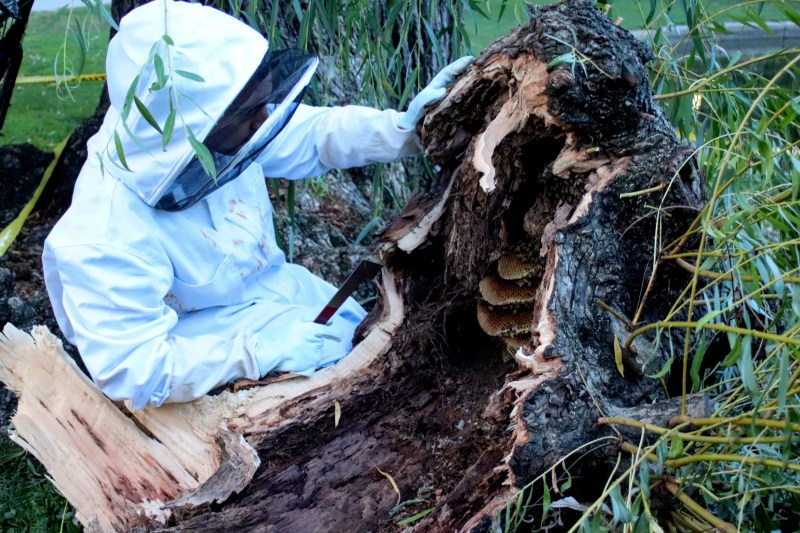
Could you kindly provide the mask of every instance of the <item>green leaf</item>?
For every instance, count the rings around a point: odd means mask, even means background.
[[[88,47],[84,35],[83,28],[77,19],[72,19],[73,23],[70,27],[70,32],[74,37],[78,45],[78,61],[73,63],[73,67],[72,69],[76,75],[82,74],[85,64],[86,58],[86,54]]]
[[[695,327],[695,334],[701,331],[705,325],[713,321],[720,313],[716,311],[713,311],[708,313],[699,319]]]
[[[647,463],[643,463],[639,468],[639,486],[643,496],[646,498],[650,498],[649,475],[649,467]]]
[[[774,38],[775,34],[771,28],[763,18],[757,14],[751,11],[748,15],[748,20],[752,21],[765,32]]]
[[[613,344],[614,354],[614,358],[617,369],[621,376],[624,378],[625,374],[624,375],[623,354],[622,349],[618,338],[615,333]]]
[[[126,95],[121,112],[121,116],[123,121],[127,119],[134,100],[135,94],[140,80],[140,76],[138,74],[133,80],[127,91]]]
[[[95,5],[100,14],[106,21],[115,31],[119,31],[119,26],[114,20],[111,14],[105,6],[102,0],[95,0]]]
[[[192,131],[187,127],[185,130],[187,137],[194,151],[194,152],[206,174],[216,181],[217,175],[217,170],[215,166],[213,158],[208,148],[199,141],[197,139]]]
[[[585,526],[585,531],[592,533],[601,533],[609,530],[601,524],[605,523],[604,522],[604,517],[602,511],[597,511],[594,515],[590,524],[585,521],[580,525]]]
[[[408,506],[426,502],[426,500],[422,498],[413,498],[415,499],[406,500],[394,506],[389,512],[389,517],[392,517],[399,513],[401,510]]]
[[[422,511],[412,516],[399,521],[397,523],[398,526],[404,526],[412,523],[417,521],[422,518],[430,514],[434,511],[434,507]]]
[[[560,492],[564,493],[570,489],[572,484],[572,478],[568,471],[566,471],[568,478],[560,487]]]
[[[793,22],[796,26],[800,26],[800,12],[797,11],[797,7],[788,5],[784,6],[777,2],[772,4],[780,10],[785,17]]]
[[[778,374],[779,387],[778,390],[777,403],[778,409],[777,414],[782,414],[786,408],[786,404],[789,386],[790,376],[789,354],[787,350],[783,349],[780,354]]]
[[[430,23],[427,19],[423,18],[422,20],[427,34],[431,42],[431,45],[440,64],[445,64],[445,58],[440,46],[439,41]]]
[[[170,112],[165,122],[162,135],[162,141],[163,151],[166,151],[167,146],[173,135],[176,117],[176,110],[173,108]]]
[[[216,120],[208,114],[193,98],[188,95],[182,93],[178,93],[179,98],[183,98],[191,103],[202,113],[208,118],[213,121]]]
[[[543,525],[547,517],[550,508],[551,502],[551,496],[548,484],[545,478],[542,478],[543,484],[543,504],[541,520],[541,525]]]
[[[154,57],[154,66],[156,74],[156,80],[150,87],[151,92],[157,91],[161,89],[167,85],[168,78],[165,72],[165,68],[163,60],[160,55],[156,54]]]
[[[620,487],[617,485],[612,490],[610,494],[614,521],[625,524],[633,521],[633,517],[629,510],[625,501],[622,496]]]
[[[572,65],[575,63],[576,59],[574,52],[570,51],[562,54],[558,56],[552,60],[547,64],[547,69],[558,65],[564,64],[568,64]]]
[[[114,134],[114,139],[115,147],[118,159],[119,159],[122,166],[125,170],[131,171],[127,164],[122,144],[121,140],[117,131],[115,129]]]
[[[691,363],[690,374],[692,381],[692,390],[699,390],[701,386],[701,381],[700,370],[702,367],[707,345],[707,340],[706,336],[701,336],[698,346],[694,352]]]
[[[650,378],[655,379],[659,379],[665,376],[669,371],[672,365],[674,358],[673,356],[670,356],[659,371],[657,373],[647,376]]]
[[[412,72],[410,79],[405,81],[406,84],[398,104],[399,109],[404,109],[410,97],[411,92],[415,86],[419,77],[420,69],[418,64]]]
[[[645,20],[645,26],[647,27],[653,19],[655,17],[657,9],[657,0],[650,0],[650,9],[648,14]]]
[[[183,70],[177,69],[173,71],[179,75],[187,79],[198,82],[205,83],[205,79],[199,75],[194,73]]]
[[[667,458],[672,459],[676,459],[682,456],[684,449],[684,444],[681,438],[677,434],[673,434],[673,435],[670,441],[669,450],[667,453]]]
[[[373,217],[364,227],[360,232],[353,243],[352,247],[357,247],[364,239],[368,235],[380,224],[381,224],[382,220],[380,217]]]
[[[743,386],[755,403],[758,403],[756,399],[761,395],[755,375],[755,371],[752,359],[752,340],[750,336],[745,336],[742,341],[742,354],[739,360],[739,370],[741,375]]]
[[[164,134],[160,126],[141,100],[138,97],[134,96],[134,101],[136,106],[138,110],[146,121],[156,130],[161,134]]]
[[[667,451],[667,444],[665,441],[661,441],[656,448],[657,460],[654,466],[654,474],[658,477],[662,475],[664,471],[664,469]]]
[[[300,27],[298,33],[298,44],[301,49],[305,51],[309,49],[310,32],[313,22],[316,17],[316,15],[313,2],[308,4],[307,9],[302,13]],[[296,0],[292,2],[297,4]]]
[[[168,34],[164,34],[161,39],[169,45],[172,46],[175,44],[173,40]]]
[[[732,347],[730,352],[727,354],[722,363],[723,367],[728,367],[732,366],[737,363],[742,351],[742,346],[741,337],[734,335],[734,339],[732,343],[733,347]]]

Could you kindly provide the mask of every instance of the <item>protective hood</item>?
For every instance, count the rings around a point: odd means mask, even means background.
[[[202,143],[209,152],[203,157],[195,157],[179,174],[156,204],[156,208],[173,211],[187,208],[215,190],[236,178],[261,154],[289,121],[302,100],[303,93],[317,66],[318,59],[299,50],[282,50],[275,52],[267,52],[255,73],[217,122]]]
[[[119,33],[110,41],[107,57],[108,90],[111,103],[100,132],[89,143],[89,154],[99,154],[104,170],[121,181],[150,206],[155,206],[174,181],[196,156],[192,145],[203,141],[264,60],[268,47],[267,40],[249,26],[211,7],[170,0],[155,0],[132,11],[122,19]],[[165,148],[163,135],[151,123],[156,123],[162,131],[169,131],[170,110],[174,110],[174,130]],[[131,90],[135,91],[138,101],[132,98]],[[128,114],[126,121],[121,118],[126,110]]]

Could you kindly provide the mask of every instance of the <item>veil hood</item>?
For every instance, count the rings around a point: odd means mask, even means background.
[[[121,181],[149,205],[153,206],[194,155],[189,134],[202,141],[255,71],[268,49],[268,41],[251,27],[216,9],[202,5],[170,0],[154,0],[133,10],[121,20],[119,32],[109,42],[106,66],[109,96],[111,104],[99,133],[88,142],[89,156],[99,155],[104,170]],[[134,102],[125,121],[122,117],[126,99],[131,89],[163,131],[171,109],[175,110],[174,133],[165,148],[161,134],[151,125]],[[163,74],[170,77],[166,85],[158,90],[158,63],[163,64]],[[119,139],[124,159],[120,158],[115,132]]]

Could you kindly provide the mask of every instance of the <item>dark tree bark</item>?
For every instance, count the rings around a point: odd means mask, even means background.
[[[442,167],[434,191],[414,201],[383,234],[381,247],[388,267],[399,280],[406,306],[404,322],[395,336],[390,354],[370,366],[371,379],[342,402],[342,425],[334,429],[329,410],[276,431],[250,435],[264,465],[244,492],[223,508],[185,518],[179,529],[260,525],[266,530],[375,530],[391,523],[387,513],[397,501],[378,468],[395,476],[404,500],[419,497],[437,508],[422,529],[488,528],[489,516],[509,496],[577,447],[609,431],[596,425],[597,418],[665,399],[659,382],[643,376],[658,371],[668,358],[641,337],[624,356],[625,379],[614,363],[614,335],[624,344],[629,334],[625,325],[599,303],[633,318],[651,273],[656,217],[647,206],[655,205],[671,215],[661,221],[662,242],[679,237],[704,203],[704,181],[696,172],[691,149],[680,142],[651,96],[644,65],[651,57],[646,47],[607,19],[588,1],[575,0],[536,10],[530,24],[491,46],[425,121],[423,139],[432,161]],[[650,323],[664,316],[686,277],[668,267],[658,272],[639,323]],[[616,456],[616,449],[596,452],[571,468],[572,477],[586,479],[576,491],[588,497],[599,492]],[[401,244],[414,231],[424,235],[418,245]],[[576,61],[547,66],[572,50]],[[621,199],[622,193],[652,191]]]
[[[657,381],[646,377],[668,362],[667,353],[642,335],[622,354],[623,378],[614,358],[614,337],[624,346],[630,334],[628,324],[647,290],[647,302],[638,320],[642,325],[662,318],[687,279],[681,271],[661,267],[650,285],[654,235],[666,243],[682,235],[704,202],[703,178],[696,172],[691,149],[680,141],[653,100],[644,66],[651,53],[627,32],[614,25],[587,0],[569,0],[535,10],[530,24],[489,46],[424,121],[422,139],[440,172],[431,192],[417,197],[380,235],[373,247],[385,264],[382,296],[362,328],[365,340],[339,364],[298,385],[273,384],[170,409],[129,413],[161,445],[179,454],[178,437],[216,440],[221,474],[194,476],[203,485],[167,508],[173,530],[344,531],[395,530],[397,519],[432,507],[434,512],[412,525],[424,531],[492,530],[492,521],[508,498],[577,447],[611,431],[597,424],[598,417],[622,413],[656,421],[677,413]],[[600,493],[618,452],[614,446],[597,449],[567,466],[575,480],[571,494],[588,500]],[[242,455],[230,444],[241,433],[261,459],[242,468]],[[225,424],[220,434],[218,419],[181,434],[185,420],[213,411]],[[176,499],[186,484],[168,474],[157,498]],[[234,495],[222,504],[203,493],[221,494],[233,471],[242,472]],[[123,486],[129,507],[140,502],[142,491],[129,482]],[[108,452],[102,431],[84,445]],[[392,514],[399,501],[420,500]],[[141,516],[123,523],[155,525]],[[649,206],[659,206],[660,220]]]

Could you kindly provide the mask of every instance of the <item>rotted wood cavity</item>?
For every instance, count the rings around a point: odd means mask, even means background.
[[[591,1],[567,0],[557,5],[534,8],[530,24],[489,46],[448,95],[424,120],[423,140],[433,161],[456,180],[439,231],[444,248],[446,273],[459,280],[461,290],[474,296],[477,319],[484,333],[500,339],[512,350],[519,369],[490,402],[491,413],[508,417],[510,432],[504,463],[493,473],[508,497],[574,448],[604,433],[593,422],[601,415],[597,408],[610,411],[663,399],[663,390],[643,373],[623,378],[616,369],[613,354],[614,327],[596,302],[598,298],[629,315],[635,310],[652,253],[655,231],[679,236],[693,215],[685,206],[703,206],[702,177],[695,171],[690,149],[683,147],[652,97],[644,66],[652,55],[646,47],[602,15]],[[460,525],[465,531],[486,523],[486,518],[505,503],[498,490],[484,500],[485,508]],[[671,302],[682,281],[668,278],[658,281],[660,298]],[[680,206],[657,229],[649,205]],[[456,171],[452,139],[465,139],[467,130],[473,136],[465,148]],[[645,189],[665,183],[664,193],[625,198],[620,194]],[[668,356],[660,350],[649,351],[647,365],[663,365]],[[430,521],[430,532],[452,523],[441,519]],[[660,309],[655,305],[646,312],[650,320],[658,320]],[[447,499],[438,509],[455,503]]]

